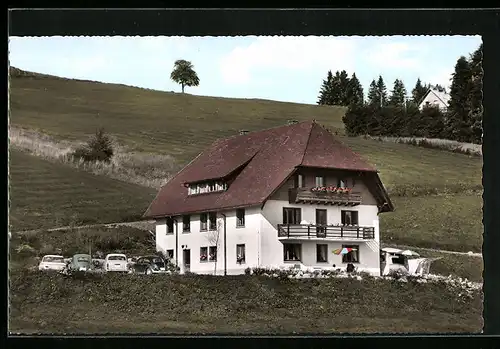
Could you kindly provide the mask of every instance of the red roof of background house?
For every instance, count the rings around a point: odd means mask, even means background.
[[[145,217],[162,217],[174,215],[257,205],[263,204],[273,192],[281,186],[298,166],[330,168],[374,172],[377,170],[313,120],[250,133],[216,141],[183,169],[165,185],[161,189],[145,214]],[[188,196],[188,190],[183,184],[211,179],[222,178],[242,167],[244,167],[225,192]]]

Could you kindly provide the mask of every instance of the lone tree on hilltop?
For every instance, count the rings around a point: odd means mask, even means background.
[[[174,67],[170,77],[173,81],[181,85],[183,94],[185,86],[189,86],[190,87],[195,86],[199,86],[199,79],[197,75],[191,62],[184,60],[178,60],[174,63]]]

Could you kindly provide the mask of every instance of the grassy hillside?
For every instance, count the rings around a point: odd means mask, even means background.
[[[462,298],[458,291],[441,284],[408,282],[408,283],[370,279],[360,281],[345,279],[276,279],[244,275],[223,277],[203,276],[188,276],[94,275],[67,277],[58,274],[42,275],[36,272],[25,271],[10,277],[10,330],[55,333],[258,333],[288,334],[293,333],[373,333],[377,332],[394,333],[411,332],[415,333],[480,332],[482,325],[480,292],[475,291],[472,299]]]
[[[381,215],[380,222],[380,228],[383,233],[383,242],[405,245],[468,252],[481,252],[483,230],[482,221],[482,198],[479,194],[473,195],[454,195],[427,196],[415,197],[397,197],[393,198],[396,208],[395,212]]]
[[[11,124],[32,129],[38,129],[53,136],[66,139],[83,139],[101,126],[116,136],[120,142],[136,151],[169,154],[184,162],[191,160],[205,146],[218,138],[237,134],[240,129],[255,130],[281,125],[288,119],[306,120],[315,119],[334,128],[343,129],[341,118],[345,109],[340,107],[319,106],[250,99],[230,99],[196,96],[185,94],[161,92],[119,85],[70,80],[34,74],[25,76],[18,74],[10,79]]]
[[[98,127],[103,126],[131,151],[141,151],[143,155],[149,152],[169,156],[178,164],[186,163],[215,139],[236,134],[240,129],[255,130],[283,124],[289,119],[314,119],[337,130],[341,135],[343,126],[341,119],[345,109],[336,107],[307,105],[269,101],[205,97],[155,91],[126,86],[64,79],[37,74],[17,72],[11,79],[11,124],[17,127],[38,130],[60,140],[73,141],[82,141]],[[397,212],[381,215],[382,239],[387,242],[466,251],[479,251],[481,244],[481,198],[473,192],[481,189],[482,158],[390,142],[380,142],[374,139],[350,138],[341,136],[342,140],[354,150],[366,158],[379,169],[383,181],[395,203]]]
[[[11,150],[9,169],[10,208],[9,212],[10,226],[13,231],[48,228],[73,224],[86,224],[113,222],[138,219],[143,214],[156,192],[155,190],[76,170],[60,164],[52,163],[18,151]]]
[[[130,150],[171,155],[180,163],[187,163],[210,143],[218,138],[234,135],[241,129],[256,130],[284,124],[288,119],[307,120],[313,119],[342,133],[344,108],[287,103],[263,100],[249,100],[195,96],[187,94],[161,92],[119,85],[65,79],[35,74],[21,77],[12,77],[10,82],[11,122],[13,126],[39,130],[56,138],[82,141],[102,125]],[[446,188],[456,191],[481,185],[481,159],[458,154],[450,154],[442,151],[356,138],[342,137],[346,143],[377,166],[388,189],[394,191],[440,191]]]

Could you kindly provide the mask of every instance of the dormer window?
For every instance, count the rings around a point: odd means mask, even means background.
[[[209,182],[205,182],[193,184],[189,184],[188,187],[188,195],[194,195],[210,193],[215,192],[221,192],[227,190],[227,185],[225,182],[221,181],[207,181]]]

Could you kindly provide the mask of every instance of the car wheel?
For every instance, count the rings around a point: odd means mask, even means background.
[[[152,271],[149,267],[146,271],[146,275],[151,275],[152,273]]]

